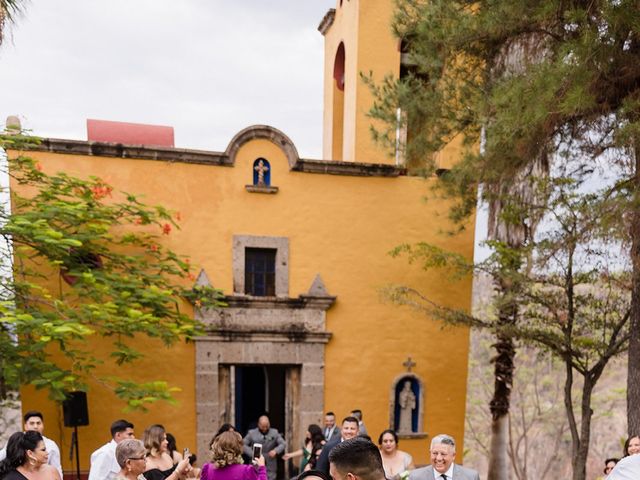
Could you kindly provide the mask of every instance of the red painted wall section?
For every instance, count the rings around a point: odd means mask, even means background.
[[[87,119],[87,137],[89,141],[118,143],[134,145],[162,146],[169,147],[174,147],[174,131],[173,127],[167,126],[153,125],[111,121],[91,119]]]

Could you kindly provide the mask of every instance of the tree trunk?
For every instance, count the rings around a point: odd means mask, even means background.
[[[591,401],[593,389],[597,380],[591,378],[591,375],[585,375],[582,393],[581,410],[581,415],[580,436],[578,448],[572,449],[572,463],[573,475],[572,480],[586,480],[586,465],[589,451],[590,437],[590,430],[593,411],[591,407]]]
[[[509,459],[507,454],[508,434],[508,414],[504,414],[496,418],[493,418],[491,424],[491,433],[490,450],[492,453],[489,459],[488,473],[487,480],[504,480],[509,478]]]
[[[572,390],[573,384],[573,371],[570,358],[565,358],[564,360],[566,372],[564,391],[564,403],[570,431],[572,439],[572,446],[571,450],[573,477],[575,479],[576,470],[575,465],[575,460],[578,456],[578,452],[580,448],[580,434],[579,434],[573,406]]]
[[[630,336],[628,358],[627,405],[628,432],[630,436],[640,434],[640,197],[640,145],[635,146],[635,170],[633,179],[634,193],[633,199],[630,231],[632,240],[631,252],[632,268],[632,282],[630,328]]]
[[[490,405],[492,417],[491,432],[491,455],[489,461],[488,480],[509,480],[509,472],[508,444],[509,440],[508,420],[514,368],[515,349],[511,338],[498,332],[495,348],[497,353],[494,359],[494,393]],[[514,321],[516,308],[513,304],[502,308],[498,319],[503,326]]]

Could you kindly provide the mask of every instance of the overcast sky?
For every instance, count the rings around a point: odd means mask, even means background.
[[[92,118],[174,126],[177,147],[223,151],[233,136],[245,127],[256,124],[268,124],[281,130],[292,139],[302,157],[321,159],[323,38],[316,28],[327,10],[336,6],[336,0],[26,0],[23,12],[10,27],[6,40],[0,48],[0,126],[11,115],[19,115],[24,127],[43,137],[86,139],[86,118]],[[486,213],[481,212],[476,237],[482,239]],[[481,249],[476,249],[476,255],[485,256]]]
[[[335,7],[336,0],[97,0],[31,0],[24,2],[24,11],[10,28],[5,42],[0,49],[0,125],[8,115],[17,114],[25,127],[40,136],[86,140],[86,118],[92,118],[169,125],[175,128],[176,146],[221,151],[239,130],[254,124],[269,124],[281,130],[294,141],[302,157],[321,158],[323,37],[316,29],[327,9]]]

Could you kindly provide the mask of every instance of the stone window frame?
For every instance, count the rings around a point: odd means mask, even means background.
[[[289,260],[289,239],[284,237],[256,236],[246,235],[233,235],[232,267],[233,273],[233,291],[235,295],[250,296],[244,293],[245,283],[245,248],[267,248],[276,250],[275,271],[275,293],[276,297],[285,298],[289,298],[289,272],[288,268]]]

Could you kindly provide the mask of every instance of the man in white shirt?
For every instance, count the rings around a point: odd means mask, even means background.
[[[37,411],[29,411],[24,414],[24,431],[38,431],[43,437],[45,447],[48,453],[48,464],[56,468],[62,478],[63,474],[61,464],[59,447],[57,445],[54,441],[44,436],[44,425],[42,412]],[[0,450],[0,461],[6,459],[6,447]]]
[[[638,480],[640,477],[640,454],[634,454],[621,459],[615,466],[612,472],[607,476],[607,480]]]
[[[134,439],[134,424],[122,419],[113,422],[110,429],[112,440],[93,452],[91,456],[91,463],[88,480],[113,480],[121,469],[117,461],[115,453],[117,444],[126,439]]]

